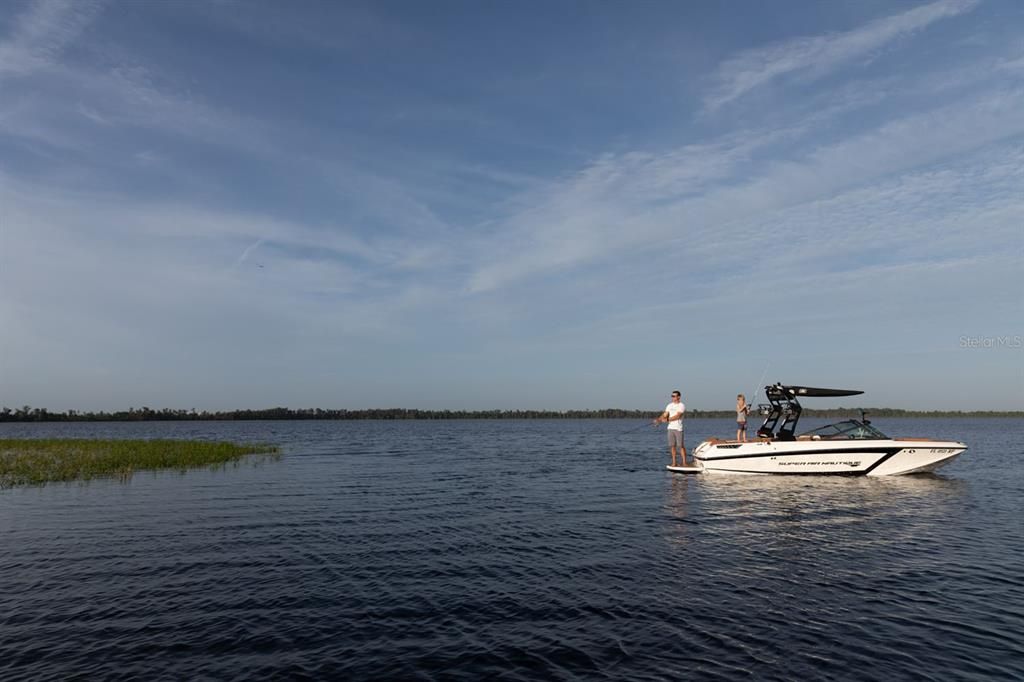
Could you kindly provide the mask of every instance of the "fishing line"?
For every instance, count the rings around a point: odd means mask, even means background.
[[[654,425],[646,422],[638,426],[627,430],[620,433],[619,435],[624,435],[633,432],[642,428],[646,426],[652,426]]]
[[[770,362],[765,364],[766,365],[761,377],[755,387],[755,389],[750,399],[747,403],[748,405],[752,405],[756,404],[756,396],[758,391],[762,385],[770,365]]]

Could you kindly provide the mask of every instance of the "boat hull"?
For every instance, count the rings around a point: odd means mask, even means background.
[[[858,440],[762,441],[745,443],[705,441],[694,450],[694,457],[705,473],[750,474],[878,476],[911,474],[931,472],[950,462],[967,449],[964,443],[948,441],[888,439],[884,440]]]

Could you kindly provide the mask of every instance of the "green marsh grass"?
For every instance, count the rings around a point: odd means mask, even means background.
[[[0,488],[60,481],[83,480],[104,477],[116,477],[126,481],[135,471],[172,469],[182,471],[196,467],[222,466],[235,462],[248,455],[261,454],[274,459],[281,457],[279,448],[271,445],[197,441],[167,440],[32,439],[0,439]]]

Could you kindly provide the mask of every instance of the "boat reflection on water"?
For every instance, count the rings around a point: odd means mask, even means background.
[[[935,495],[952,496],[961,495],[968,486],[963,480],[935,474],[920,474],[915,476],[842,478],[827,476],[804,476],[797,478],[769,476],[715,476],[689,477],[700,481],[702,496],[706,501],[724,505],[737,511],[750,511],[768,506],[773,508],[816,509],[820,508],[833,513],[840,509],[847,509],[857,517],[871,516],[878,508],[888,508],[898,501],[909,505],[917,498],[928,499],[928,508],[936,503]]]
[[[696,524],[705,538],[715,538],[737,547],[750,547],[754,552],[769,551],[772,547],[792,542],[810,544],[805,549],[820,550],[842,544],[844,552],[859,547],[926,541],[941,533],[941,526],[950,522],[950,515],[967,500],[970,487],[965,481],[933,474],[913,476],[848,479],[825,476],[784,477],[766,476],[672,476],[665,503],[667,515],[681,523],[672,524],[673,542],[685,542],[689,524]]]

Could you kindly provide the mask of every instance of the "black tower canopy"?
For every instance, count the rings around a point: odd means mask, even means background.
[[[779,440],[793,440],[797,422],[802,410],[797,397],[842,397],[862,394],[864,391],[783,385],[779,384],[765,386],[765,393],[771,405],[761,405],[762,412],[766,417],[763,424],[758,430],[758,437],[775,438]],[[781,416],[783,422],[776,434],[775,429]]]
[[[842,397],[862,394],[864,391],[854,390],[806,387],[802,386],[783,386],[779,385],[776,387],[802,397]]]

